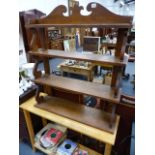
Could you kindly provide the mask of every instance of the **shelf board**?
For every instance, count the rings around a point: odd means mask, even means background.
[[[76,28],[77,26],[89,28],[87,27],[98,27],[99,25],[105,27],[110,28],[110,27],[114,28],[112,27],[121,28],[131,28],[132,25],[129,23],[122,23],[124,24],[118,23],[114,23],[116,24],[111,23],[105,24],[107,23],[100,23],[86,24],[87,23],[83,24],[85,23],[81,24],[83,23],[77,24],[68,24],[70,23],[63,24],[59,23],[61,24],[54,24],[50,23],[52,24],[26,24],[25,27],[28,28],[41,28],[56,27],[69,27],[73,28],[74,27]]]
[[[74,92],[75,93],[88,95],[100,98],[104,100],[109,101],[113,103],[119,103],[120,99],[120,90],[117,97],[118,98],[114,97],[114,91],[112,87],[111,86],[98,83],[95,83],[87,81],[79,80],[71,78],[61,77],[63,76],[58,76],[51,74],[52,75],[47,75],[43,77],[35,79],[34,81],[36,84],[45,85],[61,89],[68,91]]]
[[[90,107],[80,104],[69,101],[61,98],[49,96],[46,97],[44,97],[44,101],[35,105],[37,107],[43,109],[61,116],[66,117],[72,120],[74,120],[81,123],[86,124],[93,127],[98,129],[108,131],[106,132],[114,133],[116,126],[116,116],[112,127],[109,126],[109,125],[111,118],[111,114],[103,111],[103,110],[98,109]]]
[[[36,107],[36,102],[35,97],[33,97],[31,98],[19,106],[22,108],[22,109],[44,118],[51,121],[55,122],[68,128],[72,130],[76,131],[80,133],[88,136],[105,143],[112,145],[114,145],[117,133],[120,118],[117,114],[116,119],[116,126],[115,130],[113,134],[109,132],[104,131],[85,124],[83,123],[78,122],[74,120],[72,120],[66,117],[61,116],[51,112],[49,112],[46,110],[41,109]],[[46,96],[46,94],[42,93],[41,94],[41,95]]]
[[[84,146],[85,145],[78,144],[78,147],[83,150],[88,151],[88,154],[91,155],[101,155],[101,154],[89,148]],[[44,150],[40,145],[34,144],[34,147],[48,155],[56,155],[58,154],[54,153],[49,154],[45,151]]]
[[[56,58],[73,59],[75,60],[91,62],[97,65],[108,65],[121,66],[125,66],[127,64],[127,60],[128,60],[127,56],[124,56],[124,60],[122,61],[120,61],[120,59],[114,56],[95,54],[91,53],[90,55],[90,53],[74,52],[67,52],[59,50],[47,50],[43,51],[38,51],[34,52],[30,51],[29,54],[35,56],[39,57]]]

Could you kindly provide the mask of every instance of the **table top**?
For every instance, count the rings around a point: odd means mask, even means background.
[[[45,110],[40,109],[34,106],[36,103],[36,101],[34,97],[31,98],[19,106],[22,108],[22,109],[27,111],[44,118],[48,120],[53,121],[66,127],[83,134],[93,138],[102,142],[107,143],[113,145],[114,145],[118,128],[118,126],[120,118],[121,117],[117,116],[116,121],[116,128],[113,134],[102,130],[98,129],[95,128],[82,123],[80,123],[78,122],[65,117],[52,113]],[[41,94],[45,96],[47,94]]]
[[[87,66],[89,67],[86,67],[74,64],[72,65],[68,65],[67,66],[66,61],[65,61],[60,64],[59,65],[60,69],[62,67],[66,67],[76,69],[86,70],[91,71],[93,69],[94,65],[93,63],[92,65],[92,63]]]

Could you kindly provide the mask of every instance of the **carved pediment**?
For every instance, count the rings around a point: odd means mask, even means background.
[[[131,27],[133,17],[131,16],[123,16],[117,15],[113,13],[101,5],[97,3],[92,2],[87,5],[87,10],[92,12],[91,13],[91,14],[87,16],[81,15],[80,13],[83,8],[82,6],[74,5],[74,8],[72,8],[72,14],[69,16],[64,16],[63,14],[67,12],[67,8],[63,5],[61,5],[57,7],[47,16],[41,19],[36,20],[32,21],[29,27],[38,26],[80,26],[98,26],[117,27],[124,28]]]

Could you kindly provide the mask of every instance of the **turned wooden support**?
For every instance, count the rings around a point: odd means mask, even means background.
[[[38,104],[42,102],[43,102],[44,98],[43,96],[39,96],[41,91],[41,86],[38,85],[37,88],[35,96],[35,98]]]
[[[50,67],[49,58],[44,58],[43,61],[45,73],[45,75],[49,75],[50,73]],[[44,88],[44,92],[48,94],[48,95],[52,95],[53,94],[52,91],[51,87],[45,85]]]
[[[37,32],[35,28],[32,28],[30,29],[32,33],[32,37],[29,44],[31,52],[32,51],[36,51],[38,49],[37,42]]]
[[[126,46],[127,36],[128,29],[126,28],[122,28],[118,29],[117,43],[116,47],[115,56],[120,58],[121,61],[123,61],[124,57],[125,50]]]
[[[114,97],[117,97],[118,95],[119,90],[121,83],[122,72],[122,68],[117,66],[115,66],[113,67],[112,76],[111,87],[115,88],[114,89]]]
[[[112,104],[111,118],[110,121],[109,126],[111,129],[113,125],[116,117],[116,108],[117,104]]]
[[[50,74],[50,67],[49,58],[44,58],[43,61],[44,66],[45,74]]]
[[[48,41],[47,40],[46,28],[40,27],[42,28],[39,28],[37,29],[40,41],[42,49],[45,50],[46,50],[48,46],[47,45]]]

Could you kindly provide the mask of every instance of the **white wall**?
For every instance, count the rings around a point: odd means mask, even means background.
[[[117,3],[112,2],[114,1],[112,0],[92,0],[92,1],[93,2],[97,2],[104,6],[111,11],[117,14],[124,15],[134,15],[134,5],[130,5],[128,8],[130,9],[128,11],[126,6],[121,8],[120,9],[118,1]],[[80,4],[80,5],[87,6],[87,4],[91,2],[91,1],[88,1],[79,0]]]
[[[45,13],[46,13],[47,16],[56,6],[64,4],[63,5],[69,6],[68,5],[68,0],[19,0],[19,11],[25,11],[31,9],[37,9]]]
[[[55,7],[59,5],[63,5],[68,6],[68,0],[19,0],[19,11],[22,11],[32,9],[36,9],[40,10],[48,15]],[[82,14],[89,14],[85,9],[85,5],[86,7],[88,3],[93,2],[97,2],[101,4],[110,10],[117,14],[124,15],[134,15],[135,8],[134,5],[130,5],[128,8],[130,9],[128,10],[127,11],[127,7],[124,7],[120,8],[118,3],[113,3],[113,0],[88,0],[90,1],[83,0],[79,0],[80,5],[84,6],[84,11],[81,11]]]

